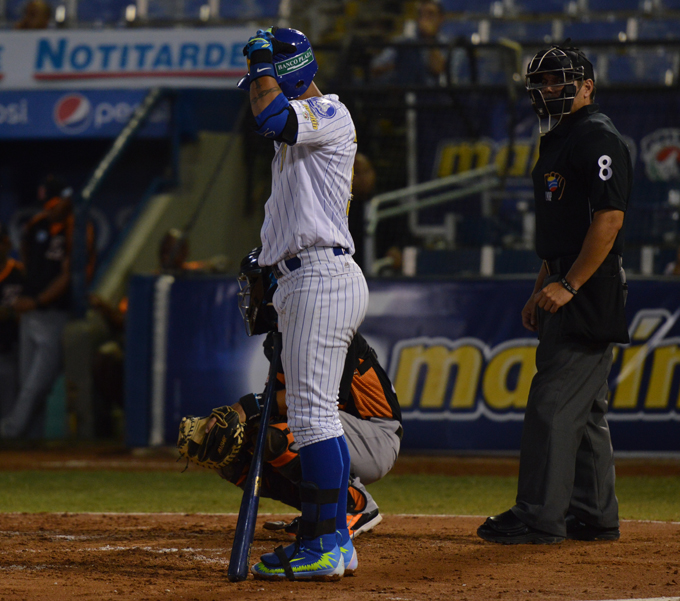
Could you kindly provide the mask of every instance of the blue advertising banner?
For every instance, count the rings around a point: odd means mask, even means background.
[[[233,87],[247,71],[247,64],[242,50],[252,31],[245,27],[219,27],[200,28],[178,27],[174,28],[149,28],[82,30],[74,29],[3,32],[0,42],[0,90],[34,90],[67,89],[74,86],[85,89],[144,88],[159,86],[168,88],[199,87],[220,88]]]
[[[390,375],[402,406],[405,449],[463,451],[513,451],[519,448],[523,414],[535,366],[536,336],[522,328],[519,314],[534,284],[530,279],[453,281],[369,280],[370,308],[361,329]],[[158,311],[159,297],[148,277],[138,276],[132,280],[128,346],[142,351],[129,358],[126,378],[128,423],[145,423],[162,430],[164,443],[171,444],[176,440],[177,425],[182,416],[207,414],[215,406],[233,403],[246,393],[263,391],[268,367],[261,346],[263,337],[247,338],[237,306],[237,281],[221,277],[176,278],[168,289],[167,312]],[[615,348],[615,362],[610,377],[610,425],[615,448],[620,451],[680,451],[680,280],[632,280],[627,309],[632,343]],[[134,447],[148,444],[148,433],[128,430],[128,443]],[[153,327],[148,324],[148,316],[153,315]]]
[[[404,448],[428,450],[518,450],[524,409],[535,367],[536,336],[522,328],[520,314],[534,283],[529,280],[479,280],[475,281],[407,282],[372,281],[369,315],[362,326],[362,332],[376,349],[387,368],[400,400],[404,419]],[[632,281],[627,308],[632,344],[615,347],[614,363],[609,380],[611,391],[609,421],[615,448],[630,451],[661,451],[680,450],[680,417],[678,397],[680,378],[676,368],[680,363],[679,281]]]
[[[56,91],[25,92],[13,91],[0,91],[0,139],[98,138],[111,138],[119,134],[147,93],[147,90],[111,90]],[[143,137],[163,137],[168,135],[170,116],[169,104],[164,102],[152,113],[139,135]]]

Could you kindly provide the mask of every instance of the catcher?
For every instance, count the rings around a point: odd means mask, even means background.
[[[401,413],[395,392],[375,353],[358,332],[349,348],[342,377],[339,395],[339,413],[349,448],[351,462],[347,504],[347,524],[352,538],[375,527],[382,519],[377,504],[364,486],[380,479],[390,471],[398,456],[402,434]],[[201,466],[215,469],[222,478],[243,488],[247,477],[257,430],[260,426],[260,394],[248,394],[233,405],[214,409],[210,416],[201,418],[189,417],[182,418],[177,446],[181,456]],[[276,387],[277,399],[268,428],[260,496],[276,499],[301,511],[300,484],[302,478],[298,448],[286,423],[285,376],[279,359]],[[256,248],[242,260],[239,278],[241,288],[239,303],[248,336],[271,332],[276,329],[277,316],[271,302],[277,283],[270,268],[257,265],[261,248]],[[296,534],[299,521],[297,517],[293,522],[265,522],[265,528]],[[272,337],[269,333],[263,344],[266,357],[272,359]]]

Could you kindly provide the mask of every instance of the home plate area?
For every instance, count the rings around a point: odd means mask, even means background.
[[[258,599],[301,600],[333,599],[338,601],[368,599],[423,601],[458,599],[470,601],[543,599],[597,601],[626,599],[680,601],[680,523],[623,521],[620,540],[612,543],[568,541],[554,546],[532,545],[505,546],[483,542],[474,532],[484,518],[448,516],[386,516],[380,525],[355,540],[360,562],[355,575],[334,583],[261,582],[250,579],[240,583],[228,582],[227,571],[237,516],[230,514],[42,514],[0,514],[0,600],[28,599],[73,600],[135,599],[144,600],[167,599],[207,600],[231,598],[246,601]],[[289,541],[288,536],[262,529],[261,524],[273,516],[261,515],[258,520],[251,561]]]

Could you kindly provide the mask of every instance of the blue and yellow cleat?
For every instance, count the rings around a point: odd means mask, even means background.
[[[299,544],[291,544],[285,548],[281,546],[277,547],[274,553],[269,553],[262,556],[261,561],[250,569],[256,579],[271,579],[286,578],[293,580],[335,581],[341,579],[345,572],[345,565],[341,548],[336,545],[332,550],[325,552],[306,548],[303,541]]]
[[[358,558],[356,550],[349,535],[344,543],[342,541],[342,534],[338,531],[336,531],[336,537],[340,549],[342,553],[345,566],[344,576],[353,576],[358,566]]]

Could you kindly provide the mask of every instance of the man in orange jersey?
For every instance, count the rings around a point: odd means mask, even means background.
[[[71,254],[74,224],[72,189],[57,177],[49,177],[38,189],[38,199],[44,203],[42,210],[25,225],[21,248],[26,277],[23,293],[13,302],[13,309],[20,315],[19,358],[20,391],[13,411],[0,422],[0,435],[4,438],[41,438],[44,428],[46,401],[61,368],[63,352],[62,345],[62,332],[68,320],[71,306]],[[88,274],[91,278],[94,267],[94,234],[90,223],[87,234],[89,255]]]
[[[22,294],[24,283],[23,266],[8,255],[11,249],[11,242],[6,228],[0,222],[0,418],[8,415],[14,405],[17,383],[17,359],[16,355],[18,339],[18,321],[13,306],[15,299]]]

